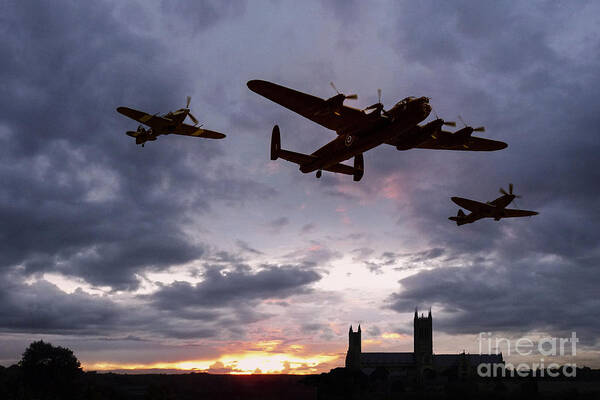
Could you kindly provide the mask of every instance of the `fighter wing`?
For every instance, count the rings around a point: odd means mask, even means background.
[[[227,136],[221,133],[201,128],[193,126],[186,124],[181,124],[177,129],[172,132],[175,134],[207,138],[216,139],[221,139]]]
[[[499,141],[477,137],[470,137],[465,144],[444,144],[437,140],[432,138],[429,140],[414,147],[416,148],[431,149],[450,150],[473,151],[494,151],[503,149],[507,147],[506,143]]]
[[[323,99],[269,82],[260,80],[252,80],[247,83],[249,89],[293,111],[329,129],[331,129],[339,133],[346,129],[366,122],[372,119],[360,110],[341,105],[343,106],[334,109]]]
[[[457,197],[451,197],[452,201],[459,206],[468,210],[475,213],[480,213],[490,208],[495,208],[488,204],[468,199]]]
[[[521,217],[537,215],[538,213],[539,212],[525,210],[509,209],[504,209],[504,213],[502,217],[504,218],[511,217]]]
[[[146,125],[154,129],[159,130],[171,123],[171,121],[167,119],[155,115],[151,115],[147,113],[133,109],[125,107],[118,107],[117,110],[120,113],[128,117]]]

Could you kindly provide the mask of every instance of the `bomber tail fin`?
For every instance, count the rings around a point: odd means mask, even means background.
[[[454,216],[448,218],[449,220],[454,221],[455,221],[457,225],[461,225],[465,223],[464,218],[466,216],[462,209],[459,209],[458,213],[457,211],[457,216],[454,217]]]
[[[281,145],[280,130],[277,124],[273,128],[272,132],[271,145],[271,151],[270,156],[271,160],[277,160],[281,149]]]
[[[357,182],[360,181],[363,176],[364,172],[364,158],[362,153],[357,155],[354,158],[354,163],[353,180]]]

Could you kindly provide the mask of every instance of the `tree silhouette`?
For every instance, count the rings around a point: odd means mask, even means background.
[[[80,363],[70,349],[46,343],[40,340],[30,344],[23,354],[23,356],[19,364],[22,370],[25,387],[28,392],[39,395],[43,398],[69,398],[74,391],[77,379],[82,373]]]

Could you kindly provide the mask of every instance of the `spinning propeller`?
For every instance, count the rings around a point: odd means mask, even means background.
[[[382,91],[379,87],[379,89],[377,89],[378,97],[378,102],[370,106],[366,107],[363,111],[374,110],[372,109],[377,110],[376,112],[382,111],[385,115],[386,112],[385,112],[383,104],[381,103],[381,99]]]
[[[344,95],[337,89],[333,82],[330,82],[330,84],[335,91],[336,91],[338,95],[342,94],[344,97],[345,101],[346,99],[351,100],[357,100],[358,98],[357,94]]]
[[[483,126],[479,126],[481,127],[473,128],[473,132],[485,132],[485,127]],[[461,117],[460,114],[458,117],[462,124],[466,126],[464,127],[468,127],[468,126]]]
[[[442,119],[442,125],[450,126],[454,127],[456,126],[456,122],[452,121],[446,121]],[[436,120],[438,120],[440,119],[437,113],[433,107],[433,106],[430,105],[433,113],[434,113]]]
[[[191,113],[189,107],[191,100],[191,96],[187,96],[186,106],[185,111],[186,109],[187,114],[194,123],[194,124],[198,124],[199,122]]]
[[[441,121],[441,125],[445,126],[443,125],[455,127],[456,126],[456,122],[452,121],[447,121],[440,118],[439,117],[432,105],[431,107],[432,111],[435,115],[436,121],[432,121],[432,122]],[[438,128],[430,135],[433,139],[437,139],[438,137],[437,132],[438,134],[438,130],[441,130],[441,126]]]
[[[504,195],[510,195],[515,197],[516,198],[521,198],[521,196],[513,194],[513,184],[511,183],[509,183],[509,189],[508,193],[502,188],[499,189],[499,192]]]

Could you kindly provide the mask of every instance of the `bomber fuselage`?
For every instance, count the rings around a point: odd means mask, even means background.
[[[411,129],[426,118],[431,111],[428,97],[417,98],[409,97],[400,102],[384,114],[385,118],[380,119],[378,113],[372,113],[380,121],[376,125],[370,124],[368,128],[362,129],[358,127],[344,131],[335,139],[311,154],[317,157],[315,161],[301,165],[300,170],[305,173],[327,168],[367,151],[384,143],[392,137],[399,135]]]

